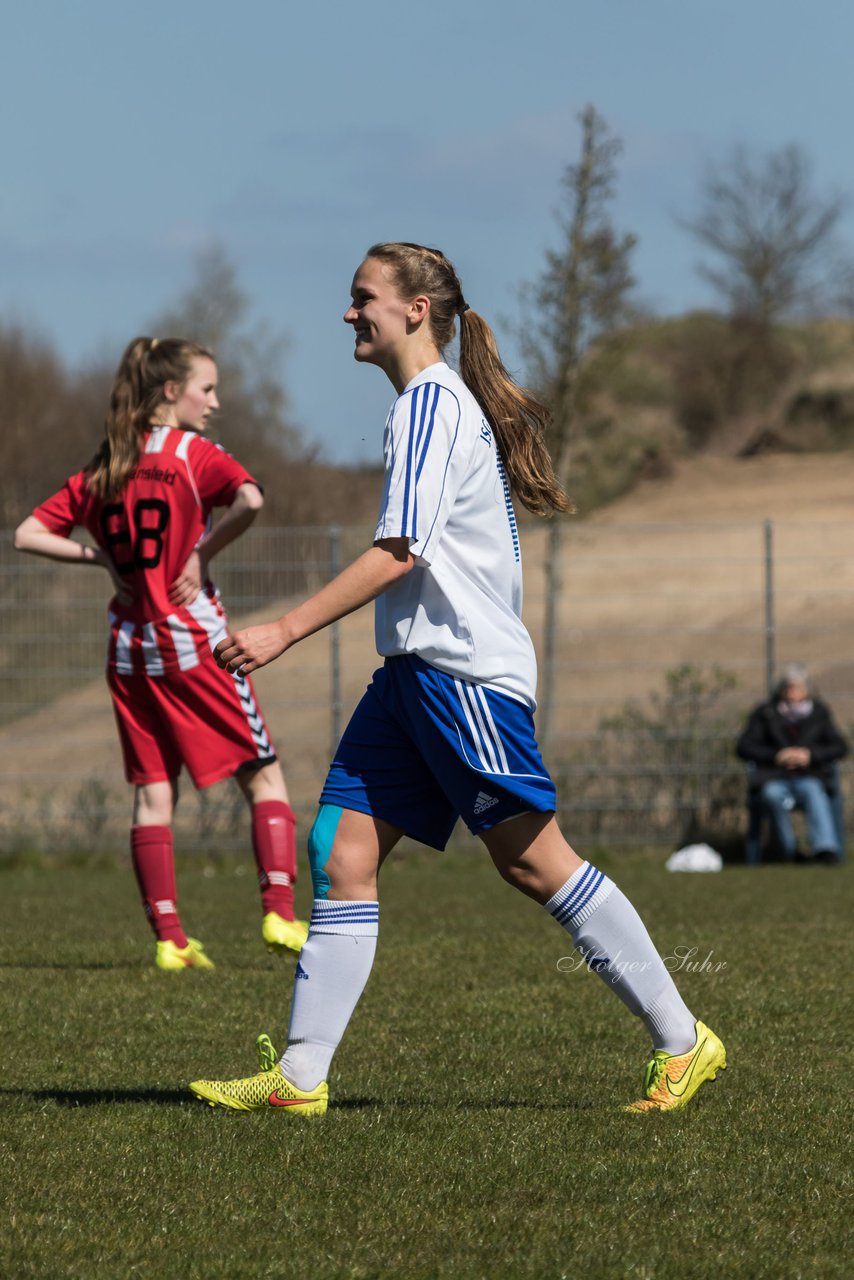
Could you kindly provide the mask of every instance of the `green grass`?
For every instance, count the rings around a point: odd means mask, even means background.
[[[181,868],[183,916],[219,964],[216,974],[160,975],[129,871],[117,867],[14,867],[0,871],[0,1013],[2,1025],[0,1274],[6,1277],[223,1277],[553,1277],[594,1278],[842,1277],[850,1274],[851,1173],[849,1164],[851,1061],[851,871],[773,867],[702,876],[668,875],[653,855],[600,860],[635,901],[664,954],[686,946],[722,969],[677,975],[687,1002],[724,1037],[731,1060],[727,1073],[677,1115],[627,1116],[619,1108],[637,1095],[647,1044],[639,1027],[591,973],[557,971],[569,941],[540,910],[505,887],[477,852],[437,857],[419,853],[393,861],[384,872],[381,938],[373,975],[334,1065],[331,1110],[325,1120],[296,1122],[279,1113],[242,1116],[211,1110],[189,1098],[185,1082],[194,1077],[251,1073],[254,1036],[263,1029],[282,1042],[294,962],[268,957],[261,947],[253,878],[247,867]]]

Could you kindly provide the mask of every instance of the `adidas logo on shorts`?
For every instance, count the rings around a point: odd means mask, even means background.
[[[481,791],[478,795],[476,799],[473,812],[475,816],[479,815],[488,809],[499,803],[499,798],[490,796]]]

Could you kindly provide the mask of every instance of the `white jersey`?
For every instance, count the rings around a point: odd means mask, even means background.
[[[522,580],[520,544],[509,486],[493,434],[478,403],[459,376],[442,361],[427,368],[412,379],[392,407],[384,432],[385,486],[375,539],[408,537],[416,565],[376,600],[376,645],[381,656],[416,654],[438,670],[493,688],[535,707],[537,664],[531,639],[521,620]]]

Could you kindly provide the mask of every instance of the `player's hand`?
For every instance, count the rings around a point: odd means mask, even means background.
[[[236,674],[247,675],[277,658],[289,647],[286,632],[281,621],[250,627],[227,637],[217,645],[214,654],[217,663],[223,669]]]
[[[190,555],[178,576],[172,584],[169,590],[169,600],[171,604],[178,606],[188,606],[194,602],[201,590],[206,577],[207,568],[199,552],[195,549]]]

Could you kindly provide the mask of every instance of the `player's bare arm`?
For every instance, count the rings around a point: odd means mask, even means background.
[[[14,540],[15,549],[65,563],[104,568],[111,577],[117,599],[123,604],[129,604],[133,598],[131,589],[118,573],[111,559],[102,548],[77,542],[70,538],[53,532],[34,516],[28,516],[16,529]]]
[[[257,485],[247,482],[238,488],[233,501],[207,535],[203,537],[190,555],[169,591],[170,603],[179,606],[187,606],[196,599],[206,579],[209,562],[215,555],[249,528],[263,505],[263,496]]]
[[[383,539],[376,543],[316,594],[274,622],[242,630],[220,642],[215,651],[215,657],[220,666],[232,672],[239,670],[248,674],[274,660],[299,641],[374,600],[415,566],[407,538]]]

